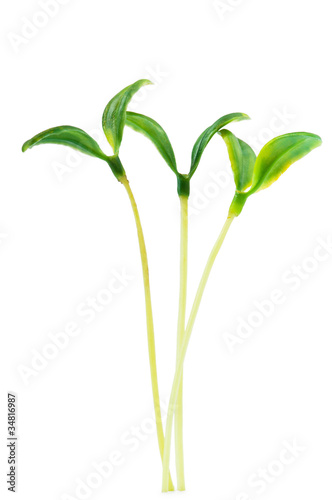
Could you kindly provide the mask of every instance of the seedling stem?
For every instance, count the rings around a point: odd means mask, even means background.
[[[180,195],[181,217],[180,255],[180,283],[179,304],[178,317],[177,340],[177,364],[181,354],[185,330],[187,287],[188,249],[188,196]],[[183,440],[183,371],[182,373],[177,398],[175,412],[175,442],[176,460],[177,486],[178,490],[185,491],[184,463]]]
[[[148,261],[145,241],[137,205],[127,177],[123,176],[119,180],[125,188],[131,204],[135,220],[137,231],[142,266],[144,286],[146,313],[147,330],[151,380],[155,415],[156,422],[158,443],[161,457],[164,455],[164,435],[162,421],[158,383],[156,357],[154,326],[152,309],[151,294],[149,272]],[[168,471],[167,478],[168,491],[174,491],[174,486],[169,472]]]
[[[220,250],[229,229],[236,215],[229,214],[218,238],[211,252],[205,267],[194,301],[183,339],[181,351],[178,360],[172,387],[169,403],[165,434],[165,443],[163,459],[163,468],[162,489],[163,493],[169,490],[169,475],[168,475],[170,460],[171,442],[174,411],[177,406],[177,399],[179,390],[181,383],[183,370],[183,366],[188,346],[193,328],[201,302],[208,279],[217,256]]]

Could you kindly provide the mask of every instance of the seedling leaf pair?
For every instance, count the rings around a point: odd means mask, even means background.
[[[126,117],[126,113],[128,105],[132,97],[142,86],[152,83],[148,80],[139,80],[124,89],[113,97],[104,110],[102,121],[103,129],[107,139],[113,148],[114,155],[108,156],[103,152],[97,143],[91,136],[81,129],[70,126],[61,126],[49,129],[38,134],[23,144],[22,151],[24,152],[28,149],[34,146],[44,144],[57,144],[71,147],[83,153],[103,160],[108,163],[117,179],[120,179],[126,174],[118,156],[119,151],[122,140]]]
[[[247,198],[251,195],[260,190],[268,188],[272,184],[294,163],[308,154],[312,150],[321,145],[322,141],[320,137],[314,134],[304,132],[290,133],[275,138],[268,142],[262,149],[257,157],[249,145],[239,139],[227,129],[219,132],[226,144],[228,151],[234,176],[236,188],[236,193],[230,211],[234,216],[240,214]]]
[[[226,125],[233,121],[237,121],[249,119],[248,115],[241,113],[235,113],[226,115],[220,118],[204,131],[198,138],[193,147],[190,170],[188,174],[182,174],[178,171],[175,157],[173,149],[169,139],[165,131],[156,121],[149,117],[141,114],[126,112],[126,124],[134,130],[146,136],[156,147],[165,161],[178,178],[178,191],[179,195],[189,195],[189,183],[198,166],[203,153],[211,138]]]

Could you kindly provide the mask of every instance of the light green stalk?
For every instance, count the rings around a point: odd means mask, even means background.
[[[235,215],[229,215],[216,242],[211,252],[204,270],[195,298],[185,332],[180,356],[179,357],[173,381],[168,410],[165,435],[165,443],[163,459],[163,468],[162,489],[163,493],[169,490],[169,470],[172,430],[174,412],[175,408],[182,376],[184,362],[188,346],[193,328],[201,302],[204,291],[214,263],[228,231],[234,219]]]
[[[177,340],[177,365],[179,361],[184,337],[185,329],[186,304],[187,294],[188,243],[188,196],[180,196],[181,212],[181,225],[180,248],[180,283],[179,304],[178,317]],[[181,491],[185,491],[184,462],[183,439],[183,374],[182,372],[177,396],[175,412],[175,453],[176,461],[177,483],[177,489]]]
[[[162,460],[164,453],[164,435],[162,422],[157,372],[156,355],[154,329],[150,285],[148,261],[146,247],[142,227],[136,202],[129,184],[127,178],[123,176],[119,180],[125,188],[129,197],[134,214],[138,237],[143,274],[146,310],[146,315],[148,342],[148,346],[150,365],[150,369],[153,397],[159,449]],[[169,491],[173,491],[174,489],[168,466],[167,482]]]

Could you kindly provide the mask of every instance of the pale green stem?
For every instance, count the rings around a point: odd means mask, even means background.
[[[187,296],[188,240],[188,196],[180,196],[181,212],[181,225],[180,248],[180,283],[179,304],[178,317],[177,340],[177,364],[179,360],[185,331],[186,300]],[[185,491],[184,463],[183,440],[183,373],[182,373],[176,402],[175,415],[175,423],[174,427],[175,433],[175,453],[176,461],[177,483],[177,489],[181,491]]]
[[[193,328],[202,298],[211,270],[228,231],[235,216],[233,215],[229,215],[215,244],[210,254],[199,285],[191,311],[184,337],[180,356],[177,365],[173,382],[168,409],[165,436],[165,443],[163,461],[163,470],[162,491],[164,492],[168,491],[170,455],[172,430],[174,412],[183,370],[183,366],[188,346]]]
[[[135,200],[128,181],[126,177],[122,177],[118,180],[124,185],[130,200],[134,215],[136,224],[139,244],[142,265],[144,286],[146,310],[147,333],[148,339],[148,348],[150,364],[150,369],[155,416],[156,422],[158,443],[161,457],[163,458],[164,450],[164,434],[163,430],[157,374],[156,355],[154,329],[152,309],[150,285],[148,262],[146,247],[143,232],[137,207]],[[174,488],[170,474],[168,471],[167,478],[167,482],[169,486],[168,490],[173,492]]]

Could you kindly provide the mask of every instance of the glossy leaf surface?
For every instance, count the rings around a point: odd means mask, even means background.
[[[58,126],[60,127],[51,128],[40,133],[24,143],[22,150],[24,152],[28,149],[40,144],[57,144],[71,147],[83,153],[102,159],[107,160],[106,156],[102,151],[97,143],[94,139],[81,129],[70,126]]]
[[[260,152],[255,163],[252,186],[248,194],[267,188],[273,183],[288,169],[290,165],[307,155],[312,150],[321,145],[322,141],[320,137],[314,134],[302,132],[286,134],[273,139],[264,146]]]
[[[118,154],[122,140],[126,117],[126,111],[129,103],[133,96],[142,86],[152,84],[152,82],[146,79],[142,79],[125,88],[116,95],[111,100],[107,105],[103,113],[102,124],[104,132],[108,141],[113,148],[114,154]]]
[[[199,137],[195,143],[193,148],[191,162],[191,166],[189,174],[191,178],[198,166],[201,159],[203,153],[206,147],[213,136],[224,127],[230,123],[234,121],[238,121],[243,120],[250,119],[248,115],[241,113],[234,113],[223,116],[215,122],[202,133]]]
[[[236,137],[233,133],[226,129],[222,129],[219,133],[224,140],[226,144],[234,176],[234,178],[237,192],[243,192],[251,186],[256,156],[251,147],[246,143]]]
[[[153,119],[141,114],[130,112],[126,112],[126,124],[134,130],[143,134],[153,143],[170,168],[176,175],[178,174],[174,151],[167,135],[163,128]]]

